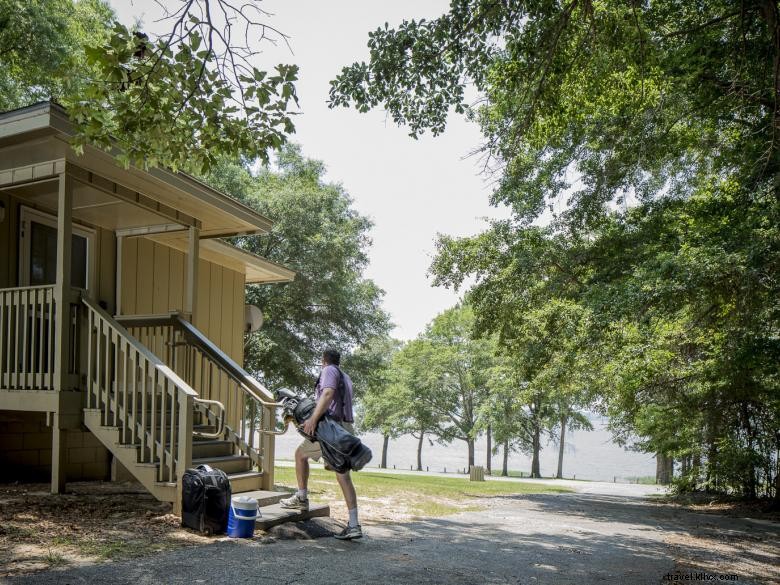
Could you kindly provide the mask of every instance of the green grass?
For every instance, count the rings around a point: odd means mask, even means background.
[[[637,477],[629,477],[625,478],[628,483],[633,484],[652,485],[656,485],[656,480],[655,476],[639,476]]]
[[[572,492],[568,488],[520,482],[496,481],[472,482],[464,478],[449,478],[434,476],[403,474],[385,474],[377,472],[360,472],[352,474],[354,484],[361,495],[369,497],[379,497],[406,493],[410,495],[440,497],[457,500],[489,496],[520,494],[561,493]],[[317,469],[311,469],[310,486],[314,494],[318,489],[337,488],[335,473]],[[276,484],[286,487],[292,488],[296,485],[295,470],[290,467],[277,467],[275,471]]]
[[[476,511],[484,509],[485,497],[572,492],[567,488],[537,484],[528,482],[498,481],[472,482],[465,478],[361,471],[352,475],[359,500],[368,505],[368,516],[377,521],[385,521],[396,514],[414,518],[425,518],[440,517],[467,511]],[[310,496],[319,501],[340,502],[342,497],[334,473],[312,468],[309,483]],[[296,484],[295,470],[291,467],[277,467],[274,472],[277,486],[293,490]]]

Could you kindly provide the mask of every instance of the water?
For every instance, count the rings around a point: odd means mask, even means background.
[[[563,477],[601,481],[625,481],[629,478],[655,475],[655,460],[653,455],[628,451],[613,442],[604,419],[592,418],[593,431],[567,431],[563,466]],[[468,460],[466,442],[454,440],[450,445],[430,444],[426,438],[422,452],[422,468],[429,467],[430,471],[453,471],[467,467]],[[389,441],[387,463],[390,468],[408,469],[412,466],[416,467],[417,439],[406,435]],[[295,449],[302,439],[296,430],[291,429],[284,435],[276,438],[276,456],[280,459],[292,459]],[[540,456],[541,474],[546,477],[554,476],[557,469],[558,446],[552,443],[543,447]],[[381,460],[382,436],[377,433],[360,434],[360,439],[372,449],[374,456],[368,467],[378,467]],[[510,453],[508,469],[530,473],[531,458],[521,453]],[[475,464],[484,466],[486,462],[486,439],[483,435],[475,444]],[[501,450],[492,459],[493,470],[501,470],[503,454]]]

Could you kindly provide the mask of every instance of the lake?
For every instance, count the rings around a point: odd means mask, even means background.
[[[655,476],[655,459],[653,455],[629,451],[614,443],[610,433],[606,428],[606,420],[596,416],[592,420],[594,431],[567,431],[563,470],[564,477],[602,481],[625,481],[630,477]],[[451,445],[430,444],[426,439],[422,453],[423,468],[428,466],[431,471],[453,471],[467,466],[467,447],[464,441],[453,441]],[[388,466],[406,469],[416,465],[417,439],[407,435],[396,439],[391,439],[388,450]],[[302,437],[291,427],[286,434],[276,438],[276,457],[280,459],[292,459],[295,450]],[[541,472],[543,476],[554,476],[557,468],[558,444],[550,444],[543,447],[540,457]],[[382,436],[376,433],[360,434],[361,440],[372,449],[374,457],[367,467],[378,467],[381,459]],[[509,469],[530,473],[531,458],[521,453],[511,453],[509,459]],[[483,435],[477,442],[475,448],[475,464],[484,466],[486,462],[486,440]],[[492,460],[493,470],[500,472],[504,453],[500,451]]]

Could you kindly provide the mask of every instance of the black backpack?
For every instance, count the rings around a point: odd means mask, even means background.
[[[222,470],[214,469],[207,465],[200,465],[196,468],[187,469],[182,478],[182,525],[206,534],[217,534],[224,533],[227,529],[229,509],[231,504],[232,491],[228,477]]]

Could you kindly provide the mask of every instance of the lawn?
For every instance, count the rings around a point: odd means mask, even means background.
[[[444,516],[465,511],[477,511],[489,506],[488,497],[505,496],[571,492],[567,488],[522,482],[498,481],[472,482],[464,478],[450,478],[435,476],[373,472],[352,473],[363,521],[381,522]],[[309,484],[312,502],[331,504],[333,516],[338,517],[346,513],[341,493],[334,474],[320,469],[312,469]],[[294,468],[288,467],[277,467],[275,471],[275,481],[278,486],[293,489],[296,484]]]

